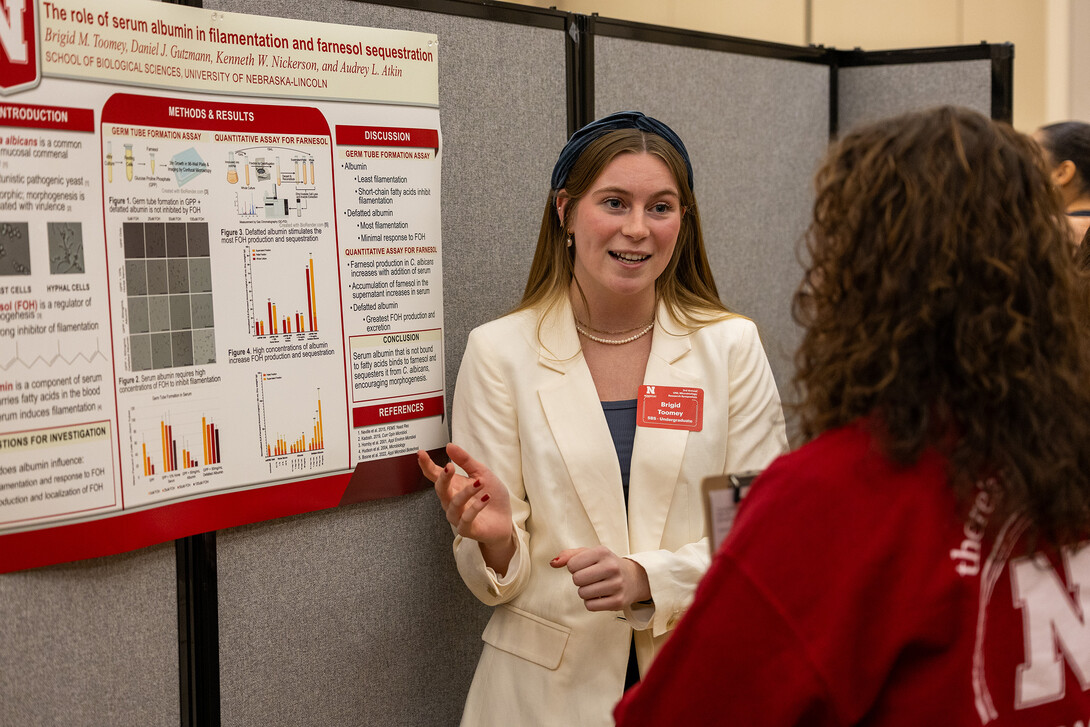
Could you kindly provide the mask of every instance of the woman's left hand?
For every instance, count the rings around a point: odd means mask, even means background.
[[[588,611],[622,611],[630,604],[651,599],[651,594],[647,574],[643,567],[634,561],[617,555],[604,545],[591,548],[576,548],[563,550],[549,564],[555,568],[567,567]]]

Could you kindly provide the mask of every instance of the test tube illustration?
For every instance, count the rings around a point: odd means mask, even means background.
[[[277,157],[276,166],[276,182],[277,186],[281,186],[281,174],[279,157]]]
[[[150,166],[151,172],[154,176],[156,163],[155,156],[155,152],[149,152],[150,160]]]
[[[250,184],[250,166],[247,161],[244,165],[245,175],[245,183],[248,187]]]
[[[112,183],[113,179],[113,171],[112,166],[113,162],[112,147],[112,142],[107,141],[106,165],[107,171],[108,182]]]
[[[124,156],[126,177],[130,182],[133,178],[134,157],[133,153],[133,144],[124,144],[125,152]]]
[[[312,158],[309,165],[310,167],[310,183],[313,187],[315,183],[315,172],[314,161]]]
[[[230,184],[236,184],[239,179],[237,171],[237,167],[233,151],[229,152],[227,180]]]

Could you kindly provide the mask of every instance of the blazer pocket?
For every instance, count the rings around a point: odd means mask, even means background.
[[[561,661],[571,630],[570,628],[545,619],[513,606],[506,604],[497,607],[483,632],[482,639],[493,647],[527,660],[551,670],[557,669]]]

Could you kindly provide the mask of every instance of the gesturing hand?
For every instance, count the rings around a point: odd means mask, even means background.
[[[604,545],[591,548],[566,549],[549,563],[554,568],[566,567],[572,575],[572,580],[588,611],[620,611],[630,604],[649,599],[651,595],[647,574],[643,567],[634,561],[617,555]]]
[[[464,449],[452,443],[445,448],[452,462],[440,469],[422,449],[417,452],[418,463],[424,475],[433,482],[448,521],[461,536],[475,540],[479,543],[487,564],[499,573],[504,573],[514,552],[514,534],[509,492],[504,484],[484,465],[471,457]],[[463,476],[456,472],[455,463],[469,475]]]

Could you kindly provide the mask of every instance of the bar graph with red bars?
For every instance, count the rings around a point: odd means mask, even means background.
[[[309,438],[304,430],[298,436],[291,441],[286,440],[283,435],[278,435],[274,443],[266,439],[266,457],[270,457],[317,451],[324,449],[324,440],[321,399],[319,390],[317,402],[316,416]]]
[[[202,465],[220,464],[220,440],[218,427],[206,417],[201,417],[202,440],[202,458],[198,460],[194,453],[184,446],[179,453],[177,436],[172,425],[163,420],[159,421],[160,435],[159,445],[162,455],[162,468],[158,470],[148,453],[148,442],[141,442],[141,454],[143,474],[147,476],[187,469],[197,468]],[[153,454],[156,445],[153,443]]]
[[[278,313],[277,304],[270,298],[266,300],[266,320],[254,320],[254,334],[259,337],[270,335],[318,331],[314,266],[313,258],[310,258],[303,270],[305,286],[300,286],[301,290],[305,288],[306,300],[306,312],[298,311],[284,315],[284,306]],[[249,259],[250,263],[260,259],[254,250]]]

